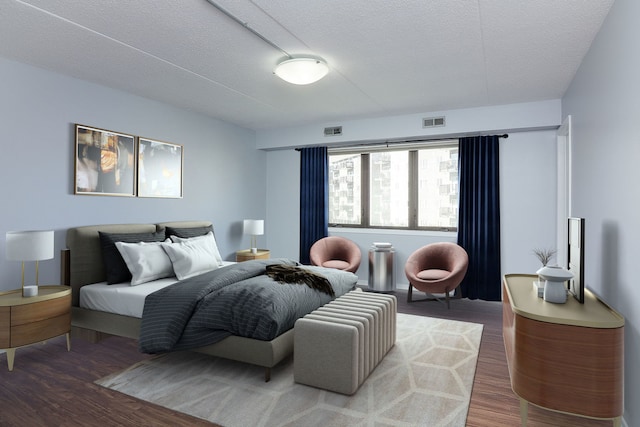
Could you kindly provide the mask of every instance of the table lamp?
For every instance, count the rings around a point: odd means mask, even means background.
[[[8,260],[22,261],[22,282],[21,287],[23,296],[36,296],[38,293],[38,264],[40,260],[52,259],[54,256],[54,231],[11,231],[6,233],[6,256]],[[35,286],[25,286],[25,261],[35,261],[36,265]]]
[[[251,253],[257,253],[257,235],[264,235],[264,220],[245,219],[243,224],[244,234],[248,234],[252,236],[251,239]]]

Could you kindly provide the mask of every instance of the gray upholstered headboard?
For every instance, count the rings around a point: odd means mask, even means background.
[[[180,228],[195,228],[212,226],[212,223],[209,221],[175,221],[171,222],[165,222],[157,223],[156,226],[157,230],[159,231],[167,227]]]
[[[110,224],[75,227],[67,230],[66,239],[67,250],[63,250],[61,271],[62,283],[72,287],[72,306],[79,306],[79,289],[86,284],[101,282],[107,280],[103,262],[99,232],[118,233],[143,233],[159,231],[167,227],[182,228],[194,228],[212,226],[210,221],[174,221],[155,224]]]

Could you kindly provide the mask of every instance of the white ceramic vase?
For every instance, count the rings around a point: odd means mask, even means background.
[[[573,277],[573,275],[570,271],[558,266],[545,266],[537,271],[538,275],[545,280],[545,284],[543,298],[545,301],[553,303],[565,303],[567,299],[567,290],[565,286],[565,282]]]
[[[543,295],[543,299],[548,302],[557,303],[565,303],[567,299],[567,292],[565,288],[564,282],[561,282],[546,280]]]

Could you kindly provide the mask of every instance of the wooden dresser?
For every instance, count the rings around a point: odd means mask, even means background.
[[[503,278],[503,335],[512,389],[520,397],[522,425],[526,427],[528,403],[556,411],[592,418],[613,420],[613,426],[620,426],[623,409],[624,331],[624,318],[585,288],[585,303],[581,304],[570,295],[564,305],[546,302],[537,296],[532,283],[538,277],[533,275],[509,274]]]

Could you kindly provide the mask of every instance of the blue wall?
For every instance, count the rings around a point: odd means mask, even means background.
[[[355,120],[342,123],[349,132],[337,142],[346,144],[371,139],[379,132],[389,138],[399,138],[415,136],[422,132],[427,136],[440,137],[450,134],[509,133],[509,138],[500,140],[501,230],[501,263],[503,273],[533,273],[540,267],[532,251],[535,247],[556,247],[556,129],[561,122],[560,100],[440,112],[431,115],[446,115],[448,126],[428,135],[421,127],[421,115],[413,115],[377,118],[373,127],[372,120]],[[301,127],[258,132],[257,137],[258,146],[271,148],[267,155],[267,179],[270,191],[267,203],[266,236],[272,255],[299,258],[299,153],[289,147],[312,142],[330,144],[321,133],[323,123]],[[395,275],[398,288],[408,288],[408,283],[404,271],[404,264],[411,253],[422,246],[435,241],[456,241],[456,233],[442,233],[345,229],[331,228],[330,234],[344,236],[353,240],[359,245],[365,257],[357,272],[360,282],[368,281],[368,263],[366,259],[371,243],[376,241],[391,242],[396,249],[395,264]]]
[[[585,218],[585,283],[625,316],[625,421],[628,426],[640,426],[640,369],[636,368],[640,357],[640,294],[638,290],[638,242],[640,238],[640,222],[637,215],[640,210],[640,171],[638,167],[640,156],[640,142],[638,136],[638,115],[640,111],[640,86],[637,79],[640,74],[640,28],[637,24],[640,17],[640,3],[636,0],[616,0],[565,96],[562,101],[563,114],[572,116],[573,173],[572,214]]]
[[[3,199],[0,221],[0,271],[2,275],[0,291],[20,287],[20,262],[6,261],[4,240],[6,231],[36,229],[55,229],[56,259],[40,262],[40,284],[59,283],[59,250],[65,246],[64,233],[67,227],[105,223],[150,222],[193,219],[210,220],[214,223],[222,256],[232,261],[235,251],[248,245],[246,237],[242,235],[242,218],[264,217],[265,213],[265,153],[255,148],[255,132],[227,123],[132,95],[0,58],[0,145],[2,149],[2,165],[0,172]],[[184,145],[184,197],[180,199],[159,199],[74,195],[74,127],[77,123]],[[26,282],[35,281],[34,264],[28,262]]]

